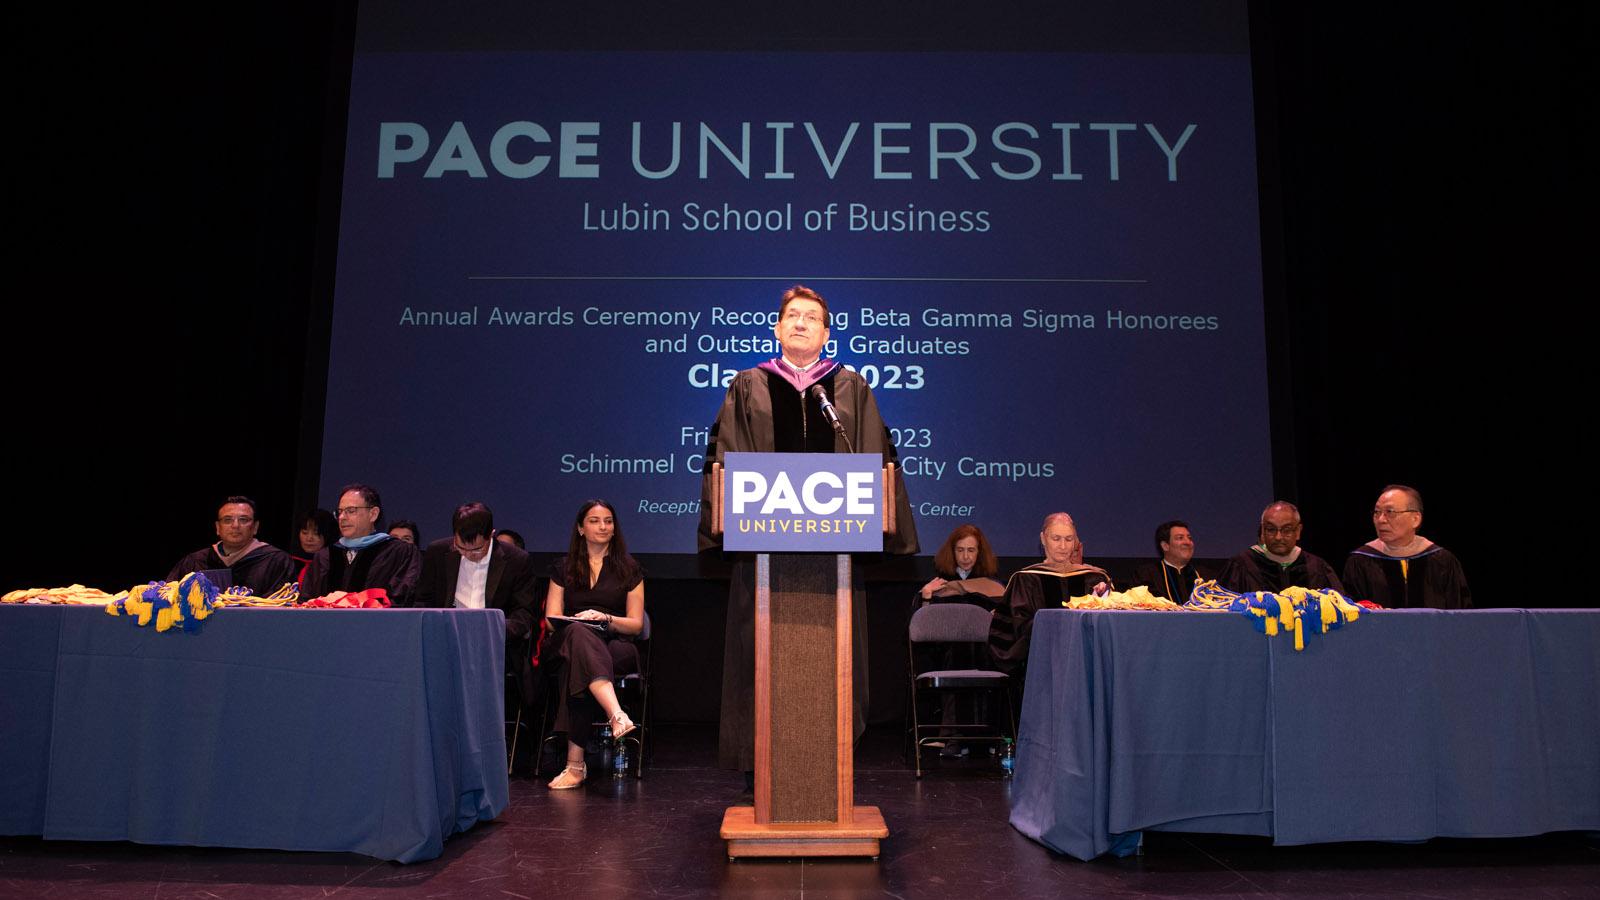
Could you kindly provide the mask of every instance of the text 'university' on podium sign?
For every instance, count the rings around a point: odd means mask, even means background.
[[[740,552],[817,552],[826,553],[881,552],[883,545],[883,463],[879,453],[827,454],[730,452],[723,457],[724,499],[723,541],[725,550]]]

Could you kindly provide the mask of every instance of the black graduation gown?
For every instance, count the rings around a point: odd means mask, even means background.
[[[721,540],[711,533],[712,466],[727,452],[849,452],[824,418],[819,401],[808,392],[802,396],[782,377],[757,368],[741,371],[732,382],[711,430],[705,458],[699,538],[700,550],[719,549]],[[859,375],[839,365],[819,382],[835,407],[855,452],[881,454],[885,464],[898,462],[897,452],[868,385]],[[896,555],[916,554],[920,548],[902,473],[896,469],[896,533],[885,536],[884,552]]]
[[[1436,544],[1419,554],[1407,558],[1390,557],[1365,545],[1351,552],[1344,565],[1344,582],[1348,595],[1357,600],[1369,600],[1387,608],[1427,607],[1441,609],[1467,609],[1473,607],[1470,590],[1459,560],[1447,550]]]
[[[1179,569],[1172,567],[1163,560],[1157,560],[1139,565],[1134,572],[1133,585],[1145,585],[1153,595],[1166,598],[1180,604],[1187,602],[1200,575],[1196,567],[1192,562]]]
[[[345,549],[336,545],[319,550],[313,560],[301,590],[302,599],[318,598],[334,591],[354,592],[372,588],[386,589],[392,608],[408,607],[419,583],[422,555],[414,545],[398,539],[389,539],[359,550],[353,562],[347,562]]]
[[[175,581],[192,572],[228,568],[232,570],[233,584],[247,586],[254,596],[267,596],[287,583],[295,581],[299,567],[285,551],[265,543],[248,553],[231,567],[225,564],[213,545],[186,555],[174,565],[166,580]]]
[[[1298,558],[1286,568],[1253,547],[1230,559],[1217,579],[1218,584],[1226,589],[1240,593],[1264,591],[1277,592],[1291,586],[1296,586],[1320,590],[1329,589],[1345,593],[1344,588],[1331,566],[1321,558],[1302,550]]]
[[[780,376],[757,368],[741,371],[732,382],[710,434],[704,471],[699,542],[702,551],[720,547],[720,538],[711,533],[712,464],[728,452],[848,452],[824,418],[819,402],[807,392],[804,396]],[[754,557],[743,553],[734,562],[728,602],[719,739],[719,766],[746,771],[754,769]],[[831,399],[856,452],[880,453],[886,463],[897,462],[897,454],[868,385],[859,375],[839,366],[818,382]],[[865,730],[867,703],[867,616],[864,602],[855,602],[852,609],[853,655],[853,712],[856,738]],[[884,537],[886,553],[915,554],[919,547],[902,477],[897,469],[897,531]],[[865,595],[857,566],[854,592],[859,599]]]
[[[1011,676],[1016,690],[1020,691],[1025,678],[1027,659],[1030,649],[1033,618],[1039,610],[1049,608],[1058,609],[1071,597],[1089,595],[1096,584],[1111,581],[1103,570],[1090,566],[1085,566],[1069,574],[1057,573],[1036,564],[1013,574],[1007,584],[1006,592],[991,622],[989,649],[997,669]]]

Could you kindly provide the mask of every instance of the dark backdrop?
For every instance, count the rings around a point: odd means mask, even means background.
[[[242,491],[261,501],[262,539],[287,544],[291,512],[309,502],[319,427],[344,99],[355,13],[348,2],[213,10],[205,20],[160,10],[23,17],[10,143],[13,283],[5,345],[12,396],[3,505],[7,539],[0,589],[80,582],[113,590],[162,575],[175,558],[207,541],[217,498]],[[1410,482],[1427,497],[1425,533],[1457,551],[1481,605],[1595,605],[1593,597],[1567,592],[1535,565],[1580,531],[1581,478],[1590,452],[1584,327],[1587,189],[1577,177],[1577,121],[1584,116],[1576,21],[1554,20],[1546,10],[1452,13],[1318,3],[1252,5],[1278,493],[1302,504],[1306,546],[1335,562],[1371,534],[1367,510],[1385,482]],[[827,3],[798,14],[746,8],[734,18],[680,20],[653,6],[623,25],[568,21],[574,43],[601,42],[616,29],[688,42],[713,32],[772,36],[754,45],[792,46],[824,34],[913,47],[942,24],[959,23],[976,46],[1000,46],[1053,20],[1012,11],[991,26],[967,21],[970,5],[921,4],[911,25],[888,9],[837,17]],[[716,668],[703,648],[721,629],[721,584],[690,580],[660,588],[661,601],[684,610],[682,644]],[[888,680],[903,664],[902,613],[875,612],[875,671]],[[903,588],[886,583],[873,594],[898,609]],[[397,390],[427,372],[392,371]],[[1238,548],[1209,546],[1199,534],[1202,555],[1224,556]],[[1183,403],[1182,384],[1156,402]]]

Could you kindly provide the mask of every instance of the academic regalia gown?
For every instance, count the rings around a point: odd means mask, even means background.
[[[711,466],[727,452],[848,452],[824,417],[819,403],[809,392],[801,393],[782,376],[758,367],[740,372],[732,383],[710,433],[703,482],[699,543],[702,550],[720,548],[720,538],[711,533]],[[746,771],[754,769],[754,557],[743,553],[735,561],[730,586],[724,653],[724,670],[719,741],[719,765]],[[837,365],[817,382],[830,398],[856,452],[881,454],[885,463],[897,462],[897,453],[865,379]],[[852,623],[855,733],[858,738],[865,728],[867,703],[867,618],[859,567],[856,571]],[[919,547],[902,474],[896,471],[897,531],[884,537],[885,553],[914,555]]]
[[[1435,544],[1410,557],[1391,557],[1365,544],[1352,552],[1343,566],[1345,591],[1352,599],[1369,600],[1387,608],[1427,607],[1442,609],[1465,609],[1473,607],[1470,590],[1459,560],[1441,546]]]
[[[419,581],[421,568],[421,554],[413,544],[397,539],[388,539],[359,550],[353,562],[347,562],[345,548],[335,545],[318,551],[305,577],[301,592],[302,599],[318,598],[334,591],[354,592],[372,588],[381,588],[387,591],[391,606],[397,608],[409,606]]]
[[[254,596],[267,596],[287,583],[295,581],[299,567],[285,551],[268,544],[263,544],[247,553],[231,566],[225,564],[214,545],[196,551],[180,559],[171,570],[166,580],[175,581],[192,572],[227,568],[231,570],[234,585],[248,587]]]
[[[1006,592],[991,622],[989,648],[997,669],[1010,675],[1018,691],[1024,681],[1034,616],[1041,609],[1059,609],[1071,597],[1089,595],[1096,584],[1111,581],[1105,570],[1090,566],[1077,566],[1064,574],[1037,564],[1013,574],[1007,584]]]
[[[1195,584],[1201,577],[1196,567],[1192,562],[1179,569],[1167,564],[1163,559],[1141,564],[1135,570],[1132,584],[1146,586],[1153,595],[1165,598],[1179,604],[1185,603],[1191,596]]]
[[[1277,592],[1291,586],[1296,586],[1320,590],[1329,589],[1345,593],[1344,588],[1331,566],[1324,560],[1303,550],[1292,564],[1285,566],[1265,556],[1260,550],[1253,547],[1230,559],[1216,580],[1221,587],[1240,593],[1264,591]]]

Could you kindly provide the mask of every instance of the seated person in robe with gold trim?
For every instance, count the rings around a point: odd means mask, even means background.
[[[1152,594],[1182,604],[1188,600],[1197,581],[1202,579],[1193,561],[1195,545],[1189,524],[1181,520],[1172,520],[1158,525],[1155,534],[1155,545],[1160,558],[1151,562],[1143,563],[1134,570],[1133,585],[1145,585]]]
[[[1104,569],[1082,563],[1082,544],[1072,518],[1066,512],[1055,512],[1046,517],[1041,527],[1040,537],[1044,560],[1012,574],[991,625],[989,647],[997,668],[1012,676],[1019,687],[1025,675],[1034,615],[1042,608],[1059,609],[1070,597],[1090,594],[1103,595],[1111,589],[1112,581]]]

